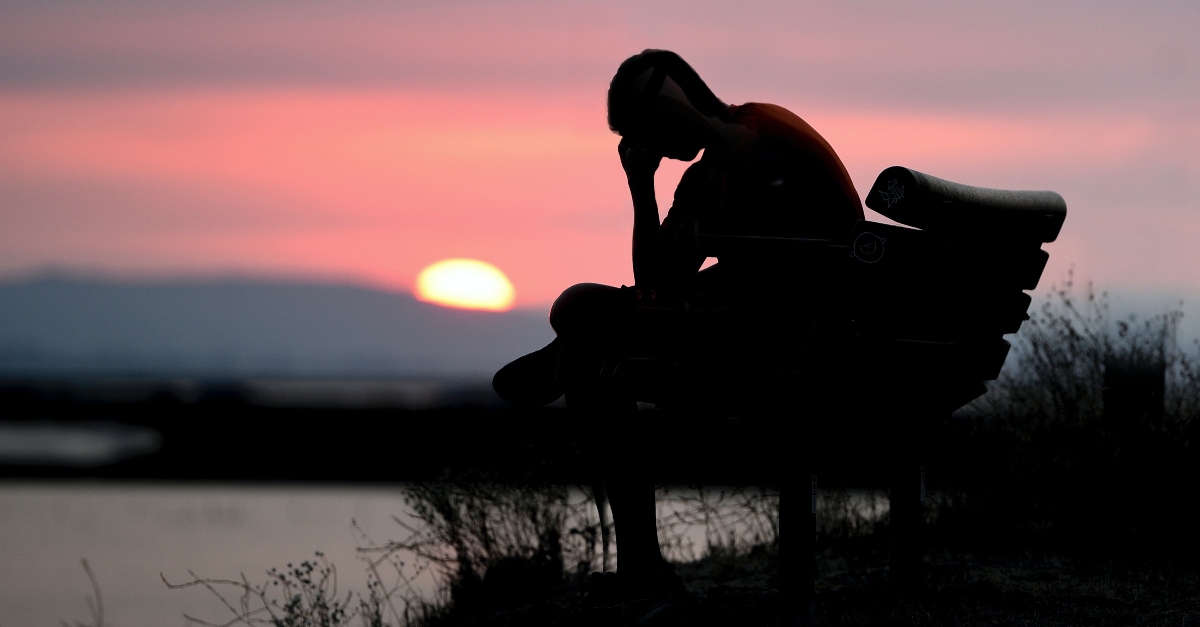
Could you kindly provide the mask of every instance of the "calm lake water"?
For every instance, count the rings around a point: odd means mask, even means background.
[[[232,616],[203,588],[169,590],[159,574],[174,582],[190,580],[189,570],[202,577],[238,578],[243,572],[253,584],[267,581],[266,570],[312,558],[314,551],[321,551],[337,566],[340,590],[365,590],[366,575],[356,548],[361,545],[350,524],[353,519],[371,538],[381,541],[402,536],[392,515],[406,516],[400,489],[350,487],[320,488],[138,485],[103,483],[0,483],[0,627],[30,627],[88,620],[87,598],[93,591],[79,560],[87,559],[100,584],[106,622],[118,627],[185,626],[184,613],[214,622],[224,622]]]

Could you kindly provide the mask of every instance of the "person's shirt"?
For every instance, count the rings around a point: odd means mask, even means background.
[[[797,237],[842,240],[848,237],[855,222],[864,217],[859,197],[845,168],[830,144],[798,116],[777,105],[750,103],[731,107],[732,120],[748,130],[729,146],[706,149],[701,159],[687,169],[675,192],[673,204],[659,231],[660,256],[655,284],[665,289],[685,289],[705,259],[694,253],[689,240],[695,232],[783,237]]]

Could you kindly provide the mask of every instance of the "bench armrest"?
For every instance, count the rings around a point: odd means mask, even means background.
[[[999,241],[1032,242],[1050,242],[1055,240],[1065,219],[1067,210],[1065,202],[1059,194],[1051,191],[1020,191],[983,188],[952,182],[899,166],[893,166],[880,173],[866,199],[866,206],[900,223],[934,233]]]

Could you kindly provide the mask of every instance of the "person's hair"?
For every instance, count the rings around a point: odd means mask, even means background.
[[[665,50],[648,49],[627,59],[620,65],[608,89],[608,125],[613,132],[619,134],[627,127],[636,110],[648,102],[650,98],[658,93],[665,79],[669,77],[678,84],[693,106],[703,115],[724,118],[728,115],[729,107],[716,96],[691,66],[676,53]],[[644,87],[635,93],[635,81],[648,71],[652,72]]]

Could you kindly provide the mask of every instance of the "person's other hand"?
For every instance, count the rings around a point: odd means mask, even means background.
[[[626,173],[629,178],[653,177],[663,158],[663,155],[627,138],[623,138],[618,146],[621,163]]]

